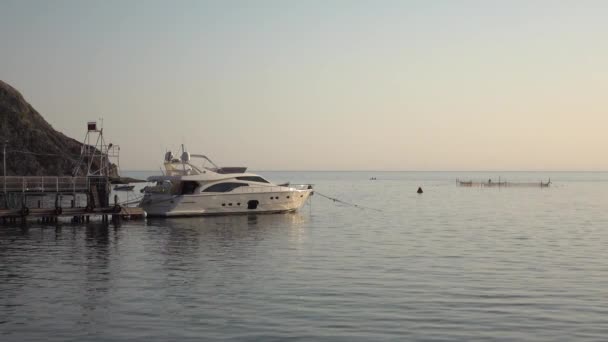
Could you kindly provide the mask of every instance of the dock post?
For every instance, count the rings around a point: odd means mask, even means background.
[[[73,180],[73,190],[72,194],[73,198],[72,203],[72,208],[74,208],[76,204],[76,199],[77,199],[74,182]]]

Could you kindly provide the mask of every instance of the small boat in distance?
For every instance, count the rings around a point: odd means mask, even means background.
[[[164,163],[165,172],[163,176],[153,176],[148,178],[148,182],[155,182],[155,186],[148,186],[143,189],[143,197],[139,205],[148,215],[165,217],[257,213],[277,213],[294,211],[302,207],[313,191],[312,185],[308,184],[295,185],[287,183],[281,184],[274,184],[256,174],[246,172],[247,167],[219,167],[204,155],[187,153],[182,146],[182,154],[180,159],[176,159],[170,151],[165,154]],[[191,162],[192,158],[203,159],[203,165],[195,165]],[[205,168],[207,162],[211,165]]]
[[[112,189],[115,191],[133,191],[134,187],[134,185],[117,185]]]

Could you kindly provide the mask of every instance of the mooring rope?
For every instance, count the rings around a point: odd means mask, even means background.
[[[121,202],[117,203],[120,205],[128,206],[128,205],[137,203],[141,201],[141,198],[142,200],[144,196],[139,196],[137,198]]]
[[[145,196],[145,194],[134,199],[129,200],[121,202],[120,202],[117,204],[123,205],[127,205],[141,202],[141,201]],[[148,204],[155,203],[160,203],[170,201],[180,196],[171,196],[173,197],[163,199],[151,200],[147,201]]]
[[[373,210],[374,211],[382,212],[383,210],[375,208],[360,205],[348,202],[329,196],[323,194],[315,190],[315,194],[330,200],[349,206],[361,209]]]
[[[146,202],[148,204],[152,204],[165,202],[173,200],[178,197],[180,196],[178,195],[174,195],[169,198],[153,200],[151,199]],[[118,203],[122,205],[127,205],[137,203],[141,201],[145,196],[146,195],[141,195],[143,196],[140,196],[135,199],[124,202]]]

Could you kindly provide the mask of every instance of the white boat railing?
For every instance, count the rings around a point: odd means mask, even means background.
[[[236,189],[232,193],[254,193],[275,192],[285,192],[300,191],[310,189],[312,189],[312,185],[308,184],[291,184],[284,186],[277,185],[271,186],[254,186],[240,187]]]

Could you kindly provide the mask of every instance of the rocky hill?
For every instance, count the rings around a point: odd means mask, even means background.
[[[15,88],[0,80],[0,154],[1,156],[3,142],[7,141],[7,153],[6,157],[7,169],[7,175],[22,175],[29,176],[40,175],[53,176],[72,175],[74,168],[77,164],[82,147],[81,143],[55,130],[24,98]],[[0,174],[2,174],[2,160],[0,160]],[[86,170],[80,170],[79,175],[83,174]]]

